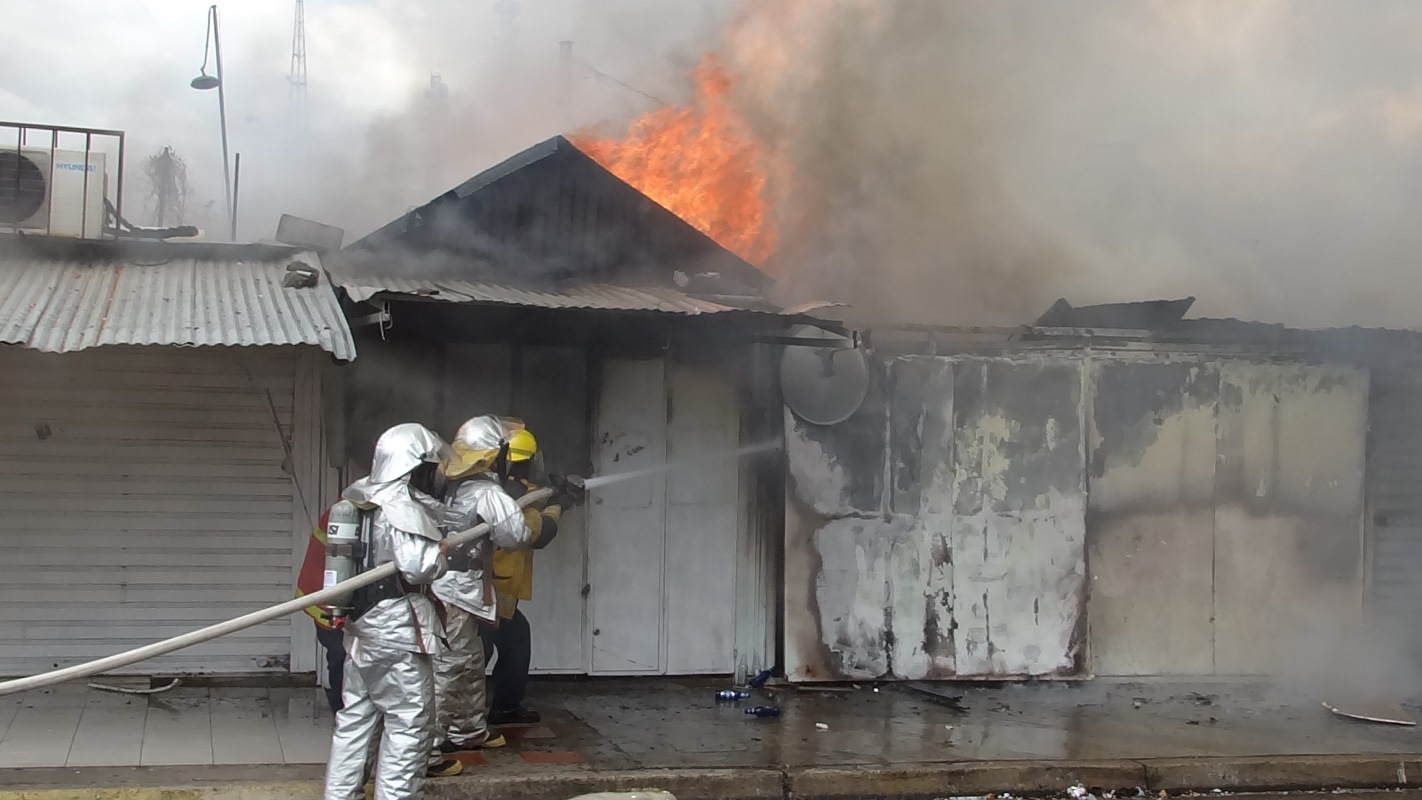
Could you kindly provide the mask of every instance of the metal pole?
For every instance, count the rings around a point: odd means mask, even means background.
[[[240,184],[240,152],[235,154],[234,161],[233,195],[232,202],[232,218],[231,222],[232,240],[237,242],[237,234],[238,226],[237,219]]]
[[[89,172],[91,164],[92,140],[92,133],[86,133],[85,138],[84,169],[84,174],[81,211],[81,222],[79,238],[88,238],[87,217],[89,178]],[[100,228],[100,236],[94,238],[102,238],[102,222]]]
[[[118,232],[122,226],[123,196],[124,182],[125,136],[121,132],[118,136],[118,157],[117,184],[115,204],[115,238],[118,238]]]
[[[225,76],[223,72],[218,19],[217,5],[210,6],[210,17],[213,34],[216,63],[216,76],[218,80],[218,89],[224,171],[225,206],[230,226],[230,241],[236,241],[236,230],[235,205],[232,193],[233,186],[231,176],[226,117],[225,112]]]

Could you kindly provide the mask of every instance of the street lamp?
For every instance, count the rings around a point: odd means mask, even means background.
[[[218,90],[224,173],[225,207],[230,229],[230,240],[236,241],[236,219],[234,214],[225,107],[224,84],[218,24],[217,6],[213,4],[209,9],[205,44],[204,59],[199,75],[190,82],[193,89],[206,91],[214,88]],[[213,51],[215,58],[215,76],[209,76],[206,72],[209,50]]]

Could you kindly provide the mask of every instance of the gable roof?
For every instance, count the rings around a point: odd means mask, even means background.
[[[537,144],[482,172],[350,245],[346,250],[398,254],[402,249],[422,253],[440,249],[483,262],[499,274],[487,277],[543,281],[575,279],[597,282],[670,285],[672,273],[716,273],[759,291],[772,282],[765,274],[607,170],[561,135]],[[391,277],[402,274],[397,263],[380,270]]]

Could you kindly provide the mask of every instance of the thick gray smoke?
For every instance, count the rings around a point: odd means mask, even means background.
[[[412,86],[406,103],[376,116],[328,160],[327,178],[313,211],[359,235],[442,193],[497,162],[549,137],[604,120],[623,120],[646,111],[658,98],[676,102],[684,96],[687,73],[700,55],[715,45],[733,4],[700,0],[672,4],[638,0],[524,0],[503,5],[518,8],[516,17],[499,16],[497,3],[460,4],[450,1],[425,4],[405,18],[398,31],[410,47],[426,54],[448,95],[434,98],[427,83]],[[570,102],[561,106],[560,40],[573,41]]]
[[[1422,7],[1402,0],[1368,3],[1182,0],[1094,0],[1059,4],[1012,0],[991,3],[841,0],[801,3],[800,37],[779,40],[758,29],[735,39],[750,117],[790,174],[778,187],[783,246],[772,268],[800,293],[853,300],[866,318],[961,323],[1028,322],[1061,295],[1077,303],[1198,295],[1195,312],[1312,325],[1350,324],[1413,326],[1422,323],[1413,282],[1422,236],[1411,219],[1422,198],[1416,153],[1422,126],[1422,65],[1412,44],[1422,24]]]
[[[292,135],[286,79],[291,30],[289,0],[257,0],[222,7],[232,150],[242,152],[242,238],[268,238],[283,210],[341,225],[352,239],[530,144],[583,123],[626,120],[653,107],[647,96],[684,103],[690,67],[717,48],[740,78],[737,101],[765,147],[781,246],[766,267],[796,296],[852,300],[866,319],[1013,324],[1032,319],[1059,295],[1076,303],[1196,295],[1196,313],[1308,324],[1418,325],[1411,275],[1422,237],[1411,218],[1422,196],[1417,157],[1422,127],[1422,65],[1412,44],[1422,27],[1422,8],[1409,0],[1373,0],[1365,4],[1303,0],[1084,0],[1071,3],[890,0],[490,0],[484,1],[306,0],[309,88],[307,133]],[[103,4],[58,0],[15,14],[1,39],[0,117],[125,128],[130,134],[127,208],[143,208],[142,158],[170,143],[189,164],[191,223],[221,229],[221,178],[214,95],[186,87],[202,58],[203,8],[178,0]],[[574,41],[573,103],[558,108],[558,43]],[[425,97],[432,72],[449,87],[443,102]],[[58,16],[87,22],[60,35],[48,21]]]

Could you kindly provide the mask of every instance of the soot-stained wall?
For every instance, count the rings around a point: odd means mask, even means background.
[[[923,357],[878,363],[871,395],[855,417],[836,427],[806,426],[787,412],[787,448],[790,470],[787,498],[786,657],[789,674],[799,680],[884,677],[929,678],[1075,674],[1083,665],[1084,477],[1080,367],[1052,359],[956,359]]]
[[[1363,471],[1368,375],[1350,367],[1162,353],[1107,355],[1055,351],[1022,357],[909,357],[875,360],[870,395],[855,417],[835,427],[808,426],[786,411],[788,461],[785,611],[786,669],[795,680],[1180,674],[1256,674],[1276,672],[1305,645],[1361,616]]]
[[[1089,528],[1092,587],[1089,610],[1094,671],[1106,675],[1276,674],[1316,657],[1319,642],[1335,641],[1362,620],[1364,466],[1368,399],[1368,374],[1351,367],[1221,360],[1167,363],[1104,363],[1094,367]]]

